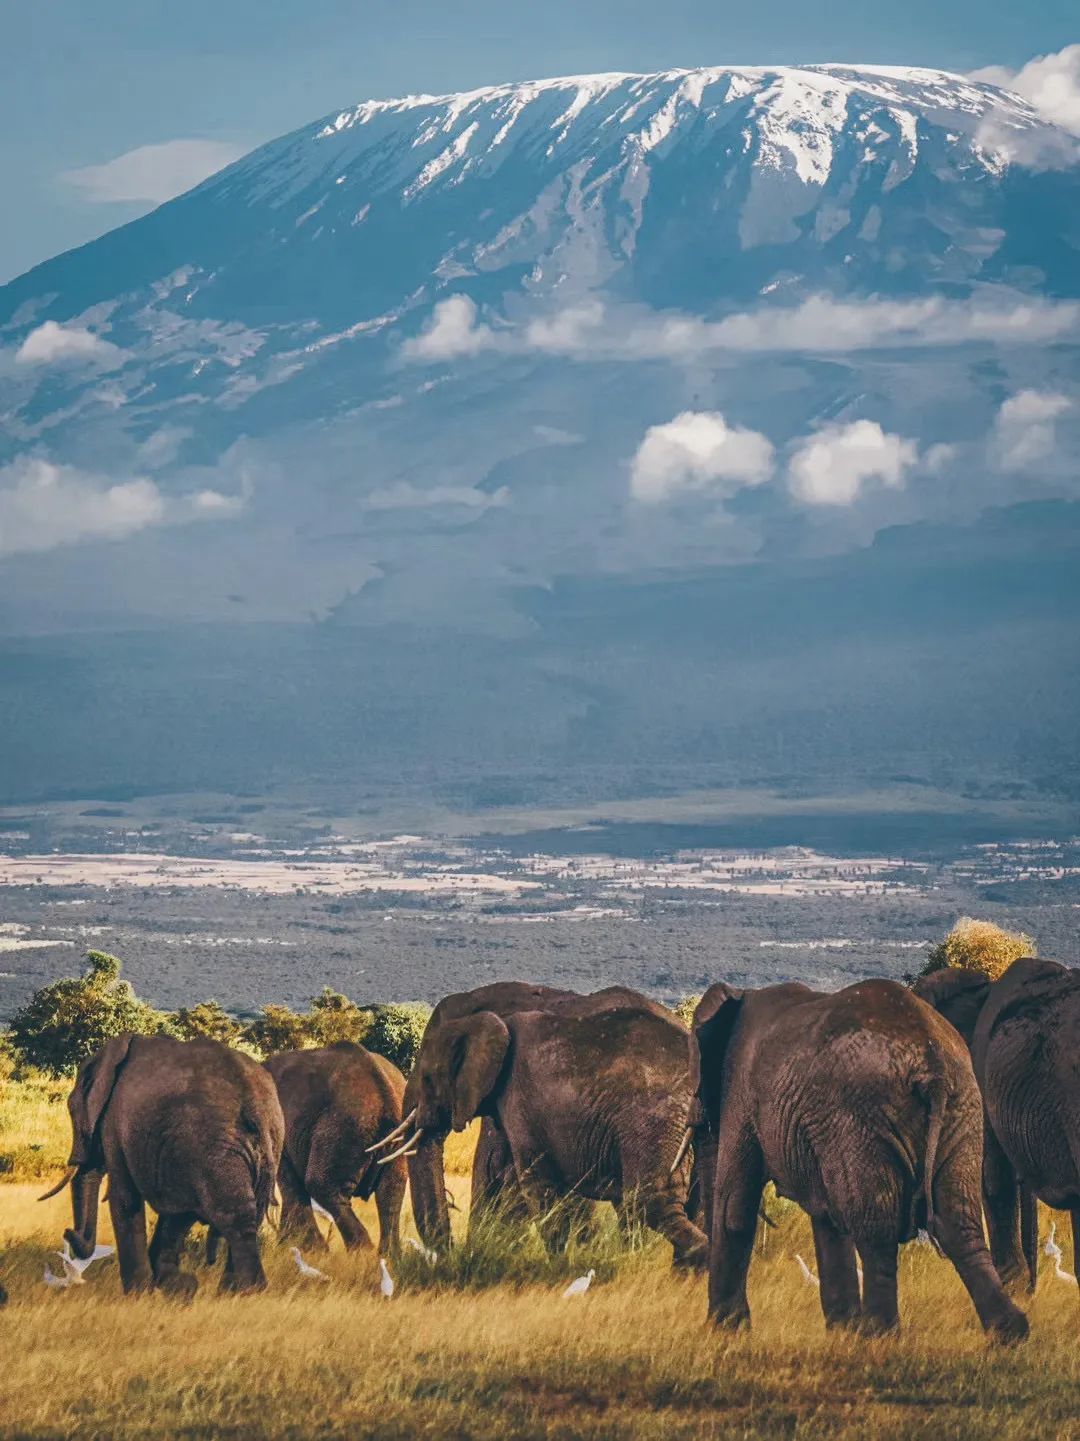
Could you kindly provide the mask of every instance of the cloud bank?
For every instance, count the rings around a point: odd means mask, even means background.
[[[795,305],[768,305],[712,322],[676,312],[652,312],[633,307],[605,307],[598,302],[570,308],[518,325],[494,325],[481,320],[474,300],[457,294],[437,303],[426,329],[401,347],[405,360],[430,363],[474,356],[483,352],[556,355],[579,360],[639,361],[645,359],[683,360],[715,353],[847,353],[864,350],[954,346],[967,343],[1038,344],[1073,335],[1080,329],[1080,302],[1021,297],[997,302],[933,299],[895,301],[874,297],[847,301],[816,294]]]
[[[193,139],[177,139],[159,144],[137,147],[102,164],[65,171],[60,178],[90,203],[141,202],[162,203],[186,191],[239,158],[247,148],[234,142]]]
[[[22,457],[0,468],[0,557],[24,553],[43,552],[85,541],[119,541],[147,528],[199,518],[212,518],[235,514],[243,500],[207,490],[173,500],[165,496],[154,481],[142,476],[117,482],[39,457]]]
[[[974,72],[972,77],[1008,90],[1023,97],[1045,123],[1058,129],[1040,133],[1009,122],[1006,112],[991,112],[980,125],[976,139],[981,146],[1011,162],[1035,168],[1059,168],[1080,162],[1080,50],[1080,44],[1072,44],[1055,53],[1036,57],[1018,70],[993,65]]]
[[[1020,392],[1004,401],[998,413],[990,445],[991,454],[999,469],[1010,471],[1025,470],[1051,457],[1057,450],[1056,421],[1074,408],[1068,397],[1056,392],[1042,392],[1029,389]]]
[[[666,501],[683,491],[703,492],[723,500],[742,488],[760,485],[770,477],[773,467],[773,445],[764,435],[752,430],[729,426],[721,413],[684,411],[666,423],[649,427],[631,462],[630,487],[632,498],[647,505]]]

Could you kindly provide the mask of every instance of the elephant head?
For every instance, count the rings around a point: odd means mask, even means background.
[[[965,1040],[970,1048],[982,1008],[988,996],[991,982],[985,973],[956,967],[945,967],[918,979],[913,986],[913,992],[947,1019]]]
[[[408,1159],[413,1210],[419,1232],[428,1246],[446,1246],[450,1232],[443,1164],[443,1145],[449,1130],[463,1131],[477,1115],[485,1114],[501,1074],[510,1044],[510,1034],[504,1022],[492,1011],[481,1011],[467,1017],[428,1026],[407,1088],[404,1106],[416,1127],[405,1148]]]
[[[39,1199],[45,1200],[58,1193],[70,1182],[72,1189],[73,1227],[64,1233],[76,1256],[84,1258],[92,1253],[96,1244],[98,1199],[104,1164],[99,1135],[100,1123],[113,1092],[120,1071],[126,1061],[134,1037],[130,1033],[113,1038],[80,1066],[68,1103],[73,1137],[67,1172],[61,1182]]]

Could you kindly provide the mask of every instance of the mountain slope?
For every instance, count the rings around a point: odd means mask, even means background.
[[[939,71],[831,65],[600,75],[495,86],[461,95],[363,102],[270,143],[148,216],[38,267],[0,290],[0,625],[7,634],[289,624],[286,640],[252,642],[265,678],[300,688],[324,764],[349,753],[354,701],[324,716],[319,696],[364,694],[366,667],[379,677],[368,740],[380,757],[438,753],[450,768],[492,754],[657,765],[657,745],[703,766],[713,745],[733,773],[761,766],[760,731],[823,684],[828,742],[786,749],[827,770],[856,743],[867,764],[881,725],[860,689],[858,655],[873,651],[877,679],[914,667],[904,726],[917,725],[919,686],[938,688],[914,755],[950,754],[972,690],[983,697],[1013,644],[1025,647],[1025,687],[1043,706],[1031,744],[989,726],[972,764],[1043,772],[1072,735],[1064,633],[1000,557],[1000,534],[1016,527],[1026,564],[1053,547],[1054,607],[1071,615],[1080,335],[1080,166],[1062,162],[1061,137],[1016,96]],[[216,646],[185,634],[160,649],[184,659],[149,683],[135,643],[128,673],[110,641],[95,680],[157,716],[200,709],[193,655],[235,680],[243,629]],[[965,666],[966,634],[921,604],[927,593],[955,602],[954,571],[981,597],[979,677]],[[836,628],[813,684],[799,650],[800,586],[809,566],[823,568],[804,603]],[[96,735],[85,753],[65,741],[65,775],[117,774],[126,756]],[[440,713],[455,675],[465,676],[445,749],[410,716]],[[215,766],[241,762],[250,717],[214,735]],[[767,683],[735,643],[744,631],[778,661]],[[869,577],[888,572],[888,594],[864,606]],[[500,683],[509,698],[493,739],[489,712]],[[659,709],[650,674],[663,672],[670,711]],[[925,565],[915,562],[926,535],[939,537]],[[592,624],[595,595],[605,595],[605,625]],[[319,664],[295,661],[307,635]]]

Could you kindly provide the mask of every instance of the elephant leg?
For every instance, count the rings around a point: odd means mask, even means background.
[[[73,1227],[64,1231],[64,1235],[74,1255],[84,1260],[93,1253],[97,1242],[99,1195],[103,1174],[100,1170],[83,1170],[79,1169],[72,1182]]]
[[[745,1131],[721,1136],[718,1143],[711,1216],[712,1227],[709,1244],[709,1316],[714,1324],[728,1328],[750,1325],[750,1313],[746,1291],[746,1282],[756,1234],[758,1214],[765,1182],[764,1159],[755,1136]]]
[[[197,1218],[193,1213],[159,1215],[149,1247],[149,1259],[153,1272],[155,1284],[159,1289],[176,1294],[193,1295],[197,1288],[196,1278],[189,1273],[182,1273],[180,1266],[183,1245],[187,1235]]]
[[[505,1133],[489,1118],[484,1118],[473,1162],[469,1220],[470,1226],[492,1216],[507,1224],[520,1225],[525,1223],[529,1215],[528,1201],[519,1184],[510,1145]]]
[[[253,1224],[220,1227],[228,1249],[220,1287],[223,1292],[245,1292],[266,1290],[267,1283],[261,1260],[257,1229]]]
[[[1025,1316],[1008,1297],[986,1244],[983,1229],[976,1166],[972,1163],[965,1164],[962,1150],[958,1161],[955,1151],[944,1171],[939,1172],[934,1188],[936,1238],[968,1291],[984,1329],[1005,1341],[1020,1340],[1028,1334],[1028,1324]]]
[[[1003,1283],[1010,1286],[1022,1280],[1027,1272],[1019,1238],[1022,1197],[1017,1176],[990,1126],[984,1127],[984,1150],[982,1174],[983,1203],[990,1243],[990,1256]]]
[[[898,1246],[896,1241],[876,1236],[871,1239],[860,1239],[856,1244],[863,1263],[863,1285],[861,1330],[870,1335],[880,1335],[899,1330],[899,1318],[897,1288]]]
[[[375,1189],[375,1200],[379,1223],[379,1255],[394,1256],[400,1249],[400,1222],[407,1182],[407,1169],[404,1160],[398,1160],[385,1167]]]
[[[150,1290],[153,1285],[153,1275],[148,1256],[145,1208],[142,1197],[125,1169],[113,1168],[109,1174],[109,1204],[123,1291],[128,1294]]]
[[[1037,1284],[1038,1268],[1038,1200],[1030,1186],[1022,1182],[1020,1186],[1020,1215],[1021,1247],[1027,1272],[1027,1290],[1029,1294],[1034,1294]]]
[[[327,1245],[317,1225],[310,1207],[310,1198],[290,1161],[283,1156],[279,1172],[279,1188],[282,1200],[279,1233],[303,1249],[327,1249]]]
[[[820,1287],[820,1300],[827,1327],[848,1325],[859,1318],[862,1310],[854,1241],[850,1236],[840,1232],[828,1217],[814,1218],[812,1223]]]
[[[366,1228],[356,1215],[351,1203],[351,1195],[338,1188],[324,1187],[320,1185],[310,1187],[310,1194],[331,1216],[341,1236],[347,1251],[373,1249],[373,1244]]]

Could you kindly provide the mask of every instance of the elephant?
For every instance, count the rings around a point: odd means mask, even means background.
[[[900,983],[869,979],[828,995],[796,982],[743,991],[719,982],[707,991],[693,1015],[690,1071],[700,1108],[698,1121],[715,1136],[715,1165],[709,1260],[709,1315],[718,1326],[736,1327],[750,1323],[746,1284],[763,1187],[771,1179],[780,1195],[798,1203],[811,1216],[825,1324],[854,1326],[872,1335],[897,1329],[897,1247],[923,1226],[955,1266],[985,1329],[1001,1340],[1018,1340],[1028,1333],[1026,1317],[1007,1296],[986,1248],[980,1207],[981,1101],[966,1049],[952,1028]],[[855,1253],[865,1270],[861,1295]]]
[[[510,1181],[511,1194],[530,1215],[547,1215],[557,1197],[572,1197],[572,1205],[560,1207],[546,1237],[551,1245],[563,1244],[568,1226],[580,1217],[579,1201],[609,1200],[624,1210],[637,1206],[648,1224],[672,1241],[678,1264],[704,1264],[706,1237],[686,1216],[688,1167],[679,1162],[689,1109],[686,1028],[670,1012],[636,992],[618,986],[586,996],[508,981],[444,998],[431,1017],[406,1089],[404,1129],[415,1128],[399,1150],[407,1156],[414,1213],[425,1244],[438,1248],[450,1243],[441,1149],[450,1130],[462,1131],[478,1115],[484,1119],[473,1184],[488,1202]]]
[[[941,969],[917,980],[913,991],[954,1025],[969,1046],[984,1102],[985,1132],[983,1195],[992,1256],[1007,1283],[1026,1276],[1028,1289],[1033,1291],[1037,1280],[1038,1243],[1037,1200],[1071,1213],[1074,1257],[1080,1258],[1080,972],[1052,961],[1024,958],[1016,960],[995,982],[980,972],[954,968]]]
[[[282,1199],[281,1231],[293,1233],[307,1244],[323,1245],[310,1208],[312,1199],[332,1215],[347,1249],[371,1248],[371,1239],[350,1205],[353,1195],[367,1201],[374,1193],[379,1219],[379,1254],[391,1254],[398,1249],[400,1218],[407,1180],[405,1160],[399,1158],[382,1168],[370,1148],[401,1123],[405,1079],[389,1060],[345,1039],[323,1048],[279,1053],[263,1062],[274,1081],[285,1119],[285,1141],[279,1176]]]
[[[127,1294],[152,1288],[191,1294],[196,1288],[194,1276],[180,1272],[181,1248],[191,1225],[201,1221],[217,1231],[229,1245],[222,1289],[252,1290],[266,1287],[257,1233],[271,1203],[284,1140],[284,1119],[272,1079],[256,1061],[208,1037],[182,1042],[171,1037],[123,1034],[112,1039],[80,1066],[68,1101],[74,1139],[66,1175],[42,1200],[72,1186],[73,1227],[64,1234],[76,1256],[89,1257],[96,1243],[100,1184],[105,1175],[123,1289]],[[148,1249],[144,1203],[149,1203],[159,1217]]]

